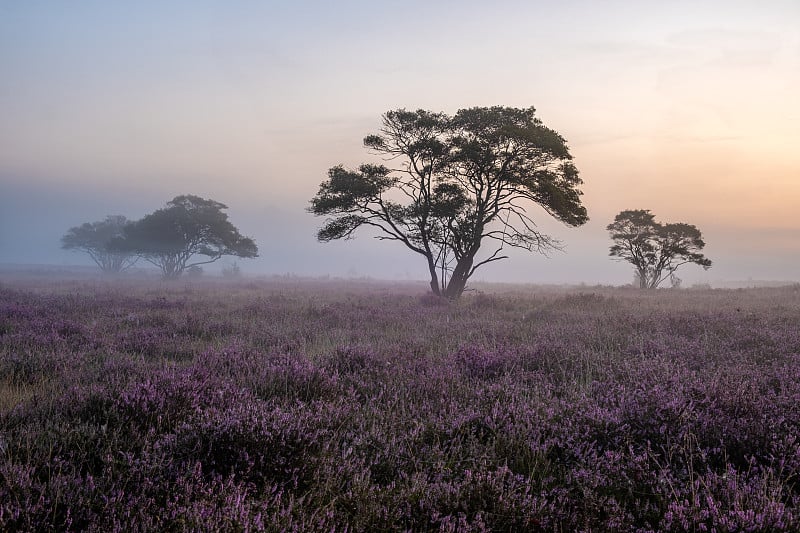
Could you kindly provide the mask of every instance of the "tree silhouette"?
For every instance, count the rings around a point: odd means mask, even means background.
[[[177,278],[186,270],[194,266],[211,263],[226,255],[247,258],[258,257],[258,248],[253,240],[240,234],[237,228],[229,222],[227,214],[222,211],[228,208],[222,203],[190,195],[181,195],[168,202],[166,207],[158,210],[127,226],[122,243],[125,247],[161,269],[164,278]]]
[[[705,246],[701,233],[694,225],[683,223],[673,223],[663,224],[656,222],[653,214],[648,210],[626,210],[619,213],[607,228],[614,244],[610,247],[610,256],[634,265],[640,288],[656,288],[665,280],[674,276],[675,271],[682,265],[693,263],[708,269],[713,263],[700,252]]]
[[[129,223],[125,216],[113,215],[102,221],[87,223],[69,229],[61,239],[62,249],[75,250],[87,253],[103,272],[111,274],[119,273],[129,268],[135,264],[138,258],[133,252],[124,250],[120,242],[125,228]]]
[[[320,241],[350,238],[359,227],[366,226],[378,229],[378,239],[398,241],[426,259],[431,289],[435,294],[454,299],[462,294],[470,277],[483,265],[507,258],[502,252],[506,246],[541,252],[560,247],[558,241],[538,231],[526,208],[533,204],[569,226],[579,226],[589,219],[581,203],[580,180],[565,141],[558,133],[544,126],[531,108],[484,107],[459,110],[454,116],[422,110],[415,111],[397,110],[384,113],[381,133],[365,137],[364,144],[372,152],[398,164],[398,168],[368,164],[361,165],[357,170],[348,170],[341,166],[332,167],[311,203],[310,213],[329,217],[317,234]],[[484,255],[478,255],[488,242],[492,244]]]

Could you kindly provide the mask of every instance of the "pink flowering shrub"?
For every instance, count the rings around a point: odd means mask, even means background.
[[[602,289],[592,293],[474,294],[455,304],[378,288],[297,287],[254,283],[183,288],[141,285],[0,287],[0,530],[145,531],[718,531],[800,531],[800,293],[793,290],[659,292],[655,294]]]

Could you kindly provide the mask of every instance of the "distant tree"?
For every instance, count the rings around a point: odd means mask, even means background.
[[[538,231],[525,206],[537,205],[550,215],[570,226],[579,226],[589,219],[581,203],[580,180],[565,141],[559,134],[543,125],[532,108],[483,107],[459,110],[454,116],[426,111],[392,110],[383,115],[383,126],[379,133],[365,137],[364,145],[376,154],[399,163],[399,168],[366,164],[353,171],[340,166],[332,167],[311,203],[310,213],[329,217],[317,235],[322,242],[351,237],[362,225],[378,229],[378,239],[398,241],[426,259],[432,293],[454,299],[461,296],[468,280],[480,266],[506,258],[502,250],[507,246],[542,252],[559,247],[558,241]],[[493,244],[486,254],[478,256],[487,241]]]
[[[87,253],[104,273],[114,274],[122,272],[135,264],[138,258],[133,252],[124,250],[120,243],[125,228],[129,223],[125,216],[115,215],[108,217],[102,221],[87,223],[69,229],[61,239],[62,249],[75,250]]]
[[[627,210],[619,213],[608,227],[613,244],[610,249],[610,256],[634,265],[640,288],[657,288],[661,282],[669,278],[677,279],[674,272],[682,265],[693,263],[708,269],[713,263],[700,252],[705,246],[701,233],[694,225],[679,223],[662,224],[655,221],[654,215],[648,210]]]
[[[175,278],[191,267],[214,262],[224,256],[233,256],[245,258],[258,257],[258,248],[253,240],[240,234],[237,228],[229,222],[227,214],[222,211],[228,207],[221,203],[191,195],[181,195],[168,202],[165,208],[160,209],[127,226],[123,242],[125,247],[161,269],[164,278]]]
[[[222,274],[224,278],[235,279],[241,278],[242,274],[241,269],[238,262],[234,261],[231,266],[222,269]]]
[[[198,278],[202,277],[204,272],[202,267],[198,265],[193,265],[187,268],[186,271],[187,276],[191,278]]]

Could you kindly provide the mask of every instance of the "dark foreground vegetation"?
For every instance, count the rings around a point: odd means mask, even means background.
[[[457,304],[445,305],[419,287],[241,282],[234,284],[84,282],[8,282],[0,286],[0,530],[177,531],[783,531],[800,531],[800,287],[733,291],[642,291],[601,289],[566,292],[469,293]]]

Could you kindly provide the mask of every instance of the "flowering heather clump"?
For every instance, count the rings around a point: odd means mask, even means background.
[[[115,282],[10,283],[0,287],[0,530],[145,531],[719,531],[800,531],[800,299],[800,292],[791,288],[738,291],[639,291],[600,289],[590,292],[471,293],[455,304],[421,295],[423,288],[276,282],[179,285]]]

